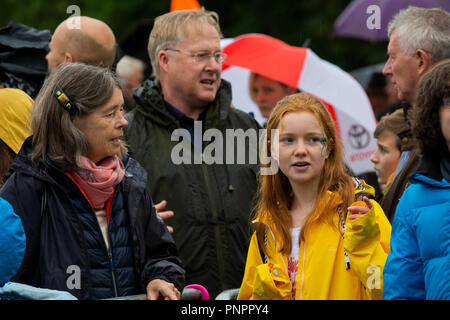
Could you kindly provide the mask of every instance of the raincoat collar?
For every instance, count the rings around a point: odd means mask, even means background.
[[[176,117],[169,112],[164,101],[161,85],[157,79],[147,79],[140,87],[134,90],[134,96],[137,106],[136,111],[141,113],[145,116],[151,118],[154,122],[167,127],[173,130],[179,127]],[[231,90],[231,84],[222,78],[221,83],[214,100],[208,105],[208,109],[205,118],[205,129],[218,127],[217,119],[224,120],[228,117],[230,108],[232,95]]]
[[[410,179],[413,182],[421,182],[429,185],[434,187],[443,188],[450,188],[450,181],[445,180],[440,167],[440,162],[443,160],[429,155],[424,155],[420,160],[419,166],[416,172]],[[450,157],[448,154],[445,156]]]

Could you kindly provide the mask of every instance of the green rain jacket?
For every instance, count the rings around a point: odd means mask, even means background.
[[[186,284],[200,284],[206,287],[212,297],[224,290],[239,287],[243,276],[250,235],[249,221],[257,187],[256,175],[258,168],[258,142],[260,126],[253,118],[244,112],[231,107],[231,85],[223,79],[214,101],[208,105],[203,127],[203,157],[185,150],[193,150],[193,145],[187,137],[176,137],[173,130],[180,129],[180,123],[167,111],[159,82],[148,80],[134,92],[137,107],[126,115],[129,124],[126,130],[125,139],[133,156],[148,172],[147,186],[155,203],[167,200],[166,210],[173,210],[175,216],[165,222],[174,228],[173,234],[180,257],[186,270]],[[227,130],[239,136],[247,134],[245,139],[227,138]],[[247,153],[243,162],[243,149]],[[179,164],[180,157],[184,157],[183,163]],[[227,148],[234,141],[234,148]],[[187,149],[181,148],[187,145]]]

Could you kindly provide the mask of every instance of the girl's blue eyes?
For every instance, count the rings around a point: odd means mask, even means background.
[[[322,139],[323,138],[317,137],[306,138],[306,142],[312,144],[321,143]],[[286,143],[290,143],[294,141],[294,139],[290,137],[285,137],[280,139],[280,142]]]
[[[291,142],[294,140],[291,138],[283,138],[279,141],[284,142]]]

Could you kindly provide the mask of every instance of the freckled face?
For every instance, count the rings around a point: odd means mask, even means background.
[[[311,112],[297,112],[287,114],[282,118],[278,127],[279,131],[279,165],[280,169],[287,177],[291,183],[302,183],[318,182],[327,157],[324,132],[317,118]]]

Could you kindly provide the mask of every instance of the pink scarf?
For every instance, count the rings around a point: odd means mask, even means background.
[[[115,189],[115,186],[121,182],[124,176],[124,170],[122,165],[117,156],[105,158],[99,165],[97,165],[87,158],[82,156],[81,159],[81,166],[70,172],[71,175],[75,181],[82,189],[95,210],[99,210],[105,207],[106,202],[113,193]]]

